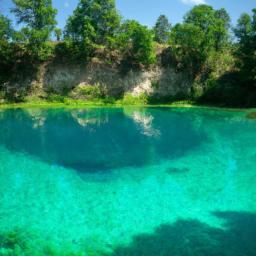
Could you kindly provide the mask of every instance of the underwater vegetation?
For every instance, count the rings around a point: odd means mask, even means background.
[[[86,248],[80,251],[77,249],[72,248],[72,245],[68,245],[61,247],[55,244],[50,241],[45,241],[41,240],[39,236],[35,233],[28,232],[20,229],[15,229],[8,232],[4,232],[0,233],[0,256],[96,256],[103,255],[103,253],[99,253],[95,248],[93,250],[87,248],[90,248],[90,245]]]
[[[0,256],[57,256],[81,256],[85,254],[70,251],[66,248],[60,249],[55,247],[49,242],[43,244],[37,236],[20,229],[14,229],[14,230],[7,232],[0,233]]]
[[[91,251],[84,250],[78,252],[68,248],[58,248],[49,242],[43,242],[35,236],[25,233],[21,230],[14,230],[10,232],[0,234],[0,255],[3,256],[92,256],[154,256],[158,255],[165,256],[256,256],[256,245],[255,241],[256,233],[256,214],[245,212],[213,212],[214,216],[223,220],[223,227],[219,228],[213,227],[194,219],[181,219],[171,224],[164,224],[155,229],[154,233],[148,234],[141,234],[134,237],[131,243],[125,246],[118,246],[110,253],[102,252],[91,249]]]

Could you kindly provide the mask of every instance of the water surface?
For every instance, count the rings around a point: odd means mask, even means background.
[[[19,250],[28,255],[34,254],[45,255],[73,252],[79,255],[142,255],[198,256],[205,255],[256,256],[256,121],[247,119],[246,112],[208,109],[148,108],[96,108],[94,109],[34,109],[0,110],[0,249],[0,256],[7,252],[14,256],[14,250]],[[15,243],[4,242],[10,235],[15,237]]]

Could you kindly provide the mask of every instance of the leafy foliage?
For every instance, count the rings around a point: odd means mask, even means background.
[[[220,50],[224,47],[225,47],[230,43],[229,40],[229,31],[231,27],[231,19],[229,15],[225,9],[223,8],[219,9],[221,10],[216,10],[215,13],[216,22],[215,37],[216,42],[215,43],[216,50]]]
[[[97,84],[95,85],[87,85],[79,86],[73,91],[73,95],[71,95],[75,98],[80,98],[90,100],[96,100],[103,99],[105,96],[104,89],[103,91],[103,86]]]
[[[236,53],[238,58],[237,65],[240,71],[240,75],[242,79],[243,83],[256,86],[256,9],[253,9],[253,15],[251,16],[247,14],[243,14],[238,21],[237,26],[235,30],[235,33],[239,41],[238,49]]]
[[[47,29],[51,31],[56,23],[55,18],[55,16],[57,12],[52,6],[52,1],[50,0],[13,0],[15,6],[12,10],[12,11],[16,16],[19,24],[20,23],[24,23],[28,25],[31,29],[41,30],[42,29]]]
[[[78,6],[68,20],[65,29],[65,39],[72,43],[75,50],[83,54],[82,55],[88,56],[92,54],[93,49],[98,45],[104,44],[106,46],[112,46],[116,31],[119,27],[120,21],[120,17],[116,9],[115,2],[114,0],[80,0]]]
[[[118,39],[118,43],[121,50],[126,57],[126,58],[131,64],[136,65],[143,64],[141,65],[148,66],[155,62],[156,58],[154,48],[153,36],[151,32],[147,27],[143,26],[136,21],[132,20],[128,20],[123,23],[120,30]]]
[[[148,102],[148,96],[146,94],[142,94],[139,96],[135,96],[130,93],[126,93],[121,100],[117,101],[117,104],[124,105],[146,105]]]
[[[59,28],[55,28],[54,31],[55,36],[57,41],[60,41],[61,39],[62,34],[62,30]]]
[[[161,44],[167,43],[170,35],[171,25],[169,22],[168,18],[164,15],[160,15],[155,25],[154,29],[155,37],[155,41]]]
[[[30,29],[26,27],[22,28],[18,36],[22,44],[24,44],[26,52],[30,57],[32,61],[44,61],[48,59],[52,55],[53,49],[52,45],[48,42],[49,36],[49,31],[45,30],[42,30]]]
[[[183,24],[178,24],[172,29],[170,42],[171,46],[172,56],[177,67],[182,69],[186,69],[195,76],[202,72],[209,57],[213,55],[217,52],[223,50],[228,43],[228,31],[230,24],[230,19],[225,9],[215,11],[211,6],[205,5],[199,5],[195,7],[185,16]]]
[[[8,62],[10,57],[11,57],[10,48],[10,41],[12,37],[14,32],[12,27],[11,22],[8,18],[0,14],[0,63],[3,64],[6,62]]]
[[[185,23],[192,24],[198,27],[201,31],[205,33],[204,37],[203,48],[204,49],[208,48],[209,49],[221,50],[223,46],[227,43],[228,39],[228,30],[230,26],[230,18],[228,14],[225,9],[215,10],[210,6],[206,5],[200,5],[195,7],[189,12],[187,14],[184,21]]]
[[[11,21],[6,17],[4,15],[0,14],[0,38],[2,42],[3,40],[7,41],[11,38],[13,34],[13,30],[11,25]]]
[[[202,63],[206,62],[207,49],[203,49],[202,46],[204,42],[204,33],[199,27],[192,24],[188,24],[179,24],[174,27],[171,34],[171,59],[173,66],[175,66],[177,70],[189,70],[193,74],[198,73],[201,68]]]
[[[11,67],[9,67],[13,60],[13,54],[12,47],[10,41],[13,36],[14,32],[10,20],[4,16],[0,14],[0,83],[4,76],[6,76],[7,72],[7,70]]]
[[[27,27],[22,28],[19,36],[19,40],[25,43],[27,51],[33,59],[38,60],[44,60],[48,58],[51,51],[48,44],[46,42],[48,41],[56,23],[55,17],[58,11],[52,7],[52,0],[13,0],[15,7],[11,10],[15,15],[17,19],[18,23],[25,24]]]

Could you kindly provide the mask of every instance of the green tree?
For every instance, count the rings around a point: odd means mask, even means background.
[[[140,24],[136,21],[132,20],[128,20],[123,23],[120,30],[118,40],[120,49],[124,54],[127,59],[133,64],[141,64],[147,67],[155,62],[156,58],[154,50],[153,34],[147,27]]]
[[[205,5],[198,5],[188,12],[184,19],[184,23],[176,25],[172,30],[170,44],[171,42],[171,51],[178,66],[184,69],[187,69],[196,76],[206,69],[206,64],[208,59],[215,59],[211,56],[215,56],[217,52],[223,50],[224,46],[228,44],[229,34],[229,24],[230,19],[227,13],[224,9],[215,11],[211,6]],[[208,64],[207,68],[209,68]]]
[[[55,28],[54,31],[55,36],[57,41],[60,41],[61,39],[62,34],[62,30],[59,28]]]
[[[215,11],[216,24],[215,31],[215,44],[216,50],[221,50],[221,49],[229,44],[229,31],[231,27],[231,19],[229,15],[225,9],[223,8],[220,9]]]
[[[234,30],[236,36],[240,42],[244,42],[245,41],[250,37],[252,30],[252,19],[250,15],[246,13],[245,13],[241,15],[238,21],[236,28]]]
[[[26,24],[29,28],[39,30],[44,30],[48,29],[49,33],[53,30],[56,23],[55,17],[57,13],[56,8],[55,10],[52,6],[52,1],[50,0],[13,0],[15,6],[12,10],[12,12],[16,15],[18,23],[22,23]]]
[[[247,85],[252,85],[256,86],[256,9],[253,9],[253,12],[252,16],[246,14],[242,14],[238,21],[237,28],[236,26],[235,33],[239,41],[238,48],[236,55],[238,60],[237,65],[240,71],[240,76],[243,82]]]
[[[65,39],[71,42],[74,48],[86,55],[90,55],[95,47],[98,45],[103,45],[106,47],[111,47],[115,40],[115,36],[120,24],[120,17],[116,9],[115,0],[80,0],[78,6],[68,20],[65,29]]]
[[[1,14],[0,15],[0,65],[2,65],[8,63],[11,59],[12,54],[11,53],[11,49],[10,40],[12,39],[14,32],[13,28],[12,27],[11,22],[8,18]]]
[[[192,24],[188,24],[177,24],[172,30],[170,41],[171,43],[171,59],[173,66],[175,66],[177,70],[185,70],[189,71],[192,75],[198,73],[201,69],[202,63],[206,62],[208,51],[207,53],[207,49],[203,48],[205,38],[204,40],[205,33],[197,26]]]
[[[11,43],[14,33],[11,22],[8,18],[1,14],[0,15],[0,94],[3,89],[3,83],[9,77],[12,66],[14,61],[13,54],[13,48]]]
[[[227,11],[225,10],[227,9],[222,8],[220,9],[215,11],[215,17],[218,19],[222,20],[225,28],[228,29],[230,29],[231,26],[230,22],[231,24],[231,19]]]
[[[164,15],[160,15],[154,27],[155,41],[162,44],[167,43],[170,35],[171,25],[169,22],[168,18]]]
[[[64,32],[64,37],[69,53],[72,53],[72,56],[76,58],[86,58],[92,55],[93,50],[96,46],[96,32],[90,17],[89,16],[89,9],[90,5],[89,1],[85,1],[81,0],[78,6],[73,13],[68,19]]]
[[[2,65],[9,61],[11,56],[10,55],[10,39],[11,39],[13,34],[13,30],[11,25],[11,21],[6,17],[4,15],[0,14],[0,65]]]
[[[1,14],[0,15],[0,39],[1,41],[5,40],[6,41],[10,40],[13,34],[13,30],[12,27],[11,22],[8,18]]]
[[[203,4],[201,5],[196,6],[189,11],[185,16],[184,21],[186,23],[192,24],[199,27],[202,31],[207,32],[209,31],[214,23],[215,17],[215,12],[213,8],[213,7]]]
[[[27,50],[33,58],[41,60],[46,59],[48,56],[50,49],[46,42],[48,41],[56,23],[55,17],[57,12],[57,10],[53,8],[52,4],[52,0],[13,0],[15,6],[12,10],[16,17],[19,24],[25,24],[25,27],[21,29],[21,33],[20,37],[25,43]]]
[[[205,34],[205,46],[210,47],[215,46],[216,50],[220,50],[227,42],[229,33],[228,30],[230,26],[230,18],[228,14],[224,8],[218,10],[214,10],[211,6],[205,5],[198,5],[191,10],[185,17],[185,23],[192,24],[199,27]]]

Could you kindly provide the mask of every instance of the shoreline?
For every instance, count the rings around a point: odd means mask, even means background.
[[[120,102],[111,103],[107,103],[100,101],[89,101],[73,100],[66,102],[57,102],[43,101],[33,102],[11,103],[0,103],[0,110],[5,109],[14,109],[37,108],[72,108],[70,109],[79,108],[122,108],[127,107],[150,108],[196,108],[213,109],[220,110],[241,111],[247,111],[256,110],[256,108],[231,107],[227,107],[212,105],[204,105],[198,104],[194,102],[184,101],[179,101],[170,103],[162,104],[128,104]]]

